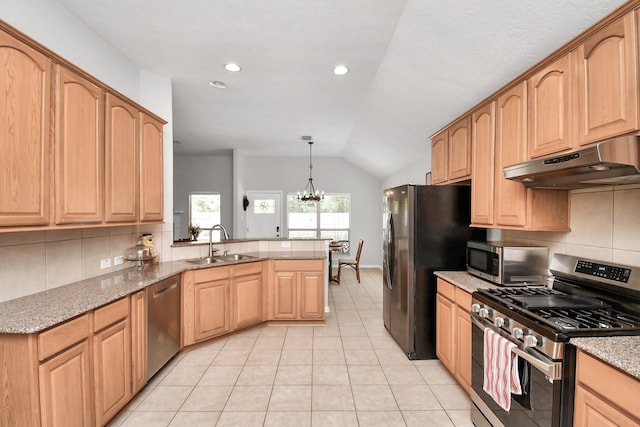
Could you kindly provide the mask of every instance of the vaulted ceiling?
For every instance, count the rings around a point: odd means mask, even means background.
[[[343,157],[381,179],[425,156],[430,135],[623,3],[619,0],[491,0],[180,0],[57,0],[141,68],[173,80],[173,130],[181,153],[211,153],[238,148],[250,156],[306,156],[309,148],[300,136],[310,134],[315,142],[314,156]],[[331,72],[337,64],[345,64],[351,71],[341,77]],[[237,74],[226,71],[222,66],[233,61],[243,68]],[[224,81],[226,89],[212,88],[209,81]]]

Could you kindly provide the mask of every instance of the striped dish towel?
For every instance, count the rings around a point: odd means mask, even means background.
[[[510,411],[511,401],[511,394],[522,394],[522,390],[518,370],[518,360],[516,355],[511,352],[512,348],[517,346],[488,327],[484,329],[484,375],[483,390],[489,394],[499,406],[506,411]]]

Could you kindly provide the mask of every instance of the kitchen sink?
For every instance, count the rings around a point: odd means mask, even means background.
[[[225,261],[236,261],[251,260],[256,259],[256,257],[247,255],[239,254],[233,254],[229,255],[218,256],[214,257],[222,260]]]
[[[204,257],[200,258],[197,258],[185,260],[186,262],[199,265],[206,265],[225,262],[226,261],[220,258],[222,257]]]

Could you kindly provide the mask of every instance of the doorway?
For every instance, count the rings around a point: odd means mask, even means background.
[[[249,205],[247,209],[246,224],[247,229],[246,234],[246,238],[267,238],[280,237],[283,235],[282,222],[282,211],[281,209],[283,192],[267,191],[247,191],[247,197],[249,201]]]

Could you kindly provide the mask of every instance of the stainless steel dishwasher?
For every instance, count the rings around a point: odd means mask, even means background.
[[[161,369],[180,349],[180,276],[179,274],[147,287],[147,379],[149,379]]]

